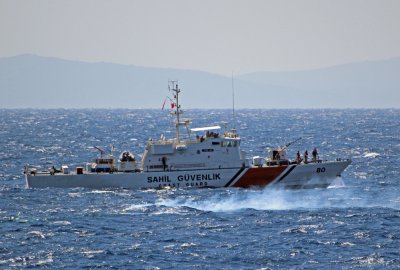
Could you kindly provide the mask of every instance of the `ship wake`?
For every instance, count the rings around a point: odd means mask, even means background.
[[[309,210],[325,208],[360,208],[378,207],[400,209],[400,200],[395,198],[391,200],[379,201],[367,195],[362,197],[358,195],[350,188],[343,188],[343,183],[339,181],[328,189],[294,190],[277,190],[272,188],[268,188],[260,190],[245,189],[231,190],[224,192],[220,190],[216,191],[213,195],[205,197],[201,196],[183,196],[175,198],[165,198],[159,199],[156,203],[157,206],[176,207],[188,207],[203,211],[220,212],[228,212],[239,211],[247,209],[262,210]]]

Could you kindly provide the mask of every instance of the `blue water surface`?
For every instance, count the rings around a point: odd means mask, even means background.
[[[368,110],[238,110],[236,118],[236,127],[242,138],[242,146],[248,157],[255,155],[266,156],[266,149],[303,137],[299,142],[291,146],[289,154],[294,158],[296,152],[317,147],[322,158],[328,159],[352,157],[353,162],[332,187],[325,189],[303,190],[247,189],[234,188],[224,189],[107,190],[71,189],[26,189],[22,172],[25,164],[47,167],[64,164],[81,164],[98,155],[95,145],[110,151],[112,143],[119,150],[131,150],[139,159],[148,138],[173,137],[172,120],[167,112],[158,110],[61,110],[0,110],[0,269],[29,268],[51,268],[180,269],[400,269],[400,127],[400,109]],[[220,124],[224,121],[231,122],[231,110],[190,110],[184,117],[193,118],[193,127]]]

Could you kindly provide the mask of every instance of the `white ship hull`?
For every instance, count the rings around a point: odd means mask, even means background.
[[[197,188],[212,187],[263,187],[269,185],[274,185],[285,188],[326,188],[336,179],[351,162],[350,160],[344,160],[340,161],[330,161],[317,163],[282,165],[284,166],[246,167],[223,169],[190,170],[151,172],[125,172],[103,173],[64,174],[60,173],[54,174],[46,173],[26,174],[26,183],[29,188],[45,188],[49,187],[64,188],[74,188],[79,187],[95,189],[115,188],[138,189],[160,188],[169,187],[180,188],[193,187]]]

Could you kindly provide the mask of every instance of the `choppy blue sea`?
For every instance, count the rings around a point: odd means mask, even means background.
[[[169,269],[400,269],[400,109],[372,110],[237,110],[236,126],[242,138],[242,145],[248,156],[266,155],[266,148],[287,143],[299,137],[304,139],[291,146],[289,154],[294,158],[296,152],[317,147],[322,158],[351,157],[354,161],[332,188],[309,190],[238,189],[97,190],[81,189],[26,189],[22,172],[25,164],[49,167],[53,164],[80,164],[98,156],[95,145],[109,151],[113,143],[117,150],[128,149],[140,157],[147,139],[159,138],[162,133],[171,138],[171,119],[166,111],[154,110],[0,110],[0,269],[39,268],[56,269],[60,268]],[[190,110],[184,117],[193,118],[193,127],[218,124],[224,121],[231,121],[231,110]]]

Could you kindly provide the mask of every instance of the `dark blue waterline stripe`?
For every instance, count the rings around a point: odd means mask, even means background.
[[[234,180],[242,173],[245,168],[246,167],[242,167],[233,177],[225,186],[225,187],[229,187]]]
[[[277,183],[283,180],[286,176],[290,174],[290,172],[298,165],[293,165],[293,167],[292,167],[282,176],[278,179]]]

